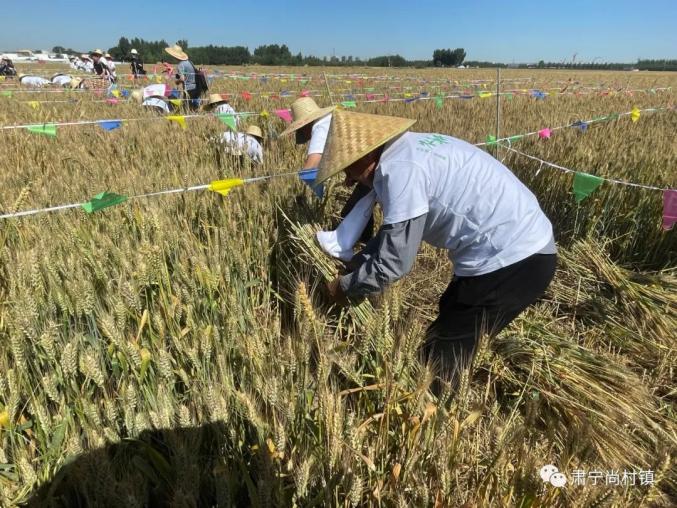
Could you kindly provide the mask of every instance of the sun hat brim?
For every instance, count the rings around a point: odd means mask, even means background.
[[[187,60],[189,59],[188,55],[185,52],[177,50],[171,47],[167,47],[169,48],[165,48],[165,52],[177,59],[182,61]]]
[[[324,152],[319,165],[319,170],[314,185],[318,185],[345,169],[369,153],[402,134],[415,124],[416,120],[398,117],[360,113],[353,113],[340,110],[333,115]]]
[[[328,107],[319,109],[298,120],[294,121],[279,135],[284,136],[292,133],[302,128],[308,124],[319,119],[320,119],[329,114],[337,108],[333,106]]]

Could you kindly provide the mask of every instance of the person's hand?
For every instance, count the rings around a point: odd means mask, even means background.
[[[343,306],[348,305],[348,300],[340,285],[340,277],[336,277],[336,278],[327,284],[327,289],[330,302],[338,305]]]

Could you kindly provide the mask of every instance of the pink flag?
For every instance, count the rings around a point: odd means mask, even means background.
[[[551,136],[552,131],[548,128],[545,128],[540,130],[539,129],[538,134],[539,138],[544,139],[549,139]]]
[[[114,98],[110,98],[106,99],[106,101],[107,103],[113,105],[118,104],[118,99]]]
[[[308,97],[310,96],[310,92],[307,90],[302,90],[300,94],[300,97]]]
[[[288,123],[292,123],[292,118],[289,110],[287,109],[278,109],[273,112],[277,115],[277,116],[283,120]]]
[[[384,103],[389,101],[389,96],[386,94],[385,94],[383,99],[380,102]]]
[[[677,190],[673,189],[668,189],[663,191],[663,222],[662,226],[664,230],[670,230],[677,221]]]
[[[374,100],[375,95],[370,93],[367,93],[366,95],[366,99],[369,101]]]

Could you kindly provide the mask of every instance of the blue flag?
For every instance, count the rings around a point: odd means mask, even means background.
[[[116,129],[120,127],[121,127],[122,122],[119,120],[110,120],[106,121],[100,121],[99,124],[104,130],[109,131]]]
[[[304,170],[299,172],[299,176],[302,181],[309,186],[314,193],[315,193],[320,200],[323,196],[324,190],[324,185],[314,185],[314,181],[317,179],[318,168]]]

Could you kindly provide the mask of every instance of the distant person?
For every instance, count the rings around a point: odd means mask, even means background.
[[[233,107],[229,104],[229,100],[220,94],[210,94],[208,102],[202,108],[211,112],[215,114],[229,114],[236,115],[236,112]],[[239,117],[235,116],[236,125],[239,125]]]
[[[86,54],[82,54],[80,58],[80,61],[78,69],[88,73],[94,73],[94,64],[91,58]]]
[[[73,79],[71,75],[61,73],[57,73],[52,76],[50,80],[52,84],[58,86],[65,87],[69,86]]]
[[[117,79],[116,70],[116,66],[112,57],[109,53],[107,53],[103,56],[106,58],[107,65],[112,75],[115,80]]]
[[[50,80],[44,78],[39,76],[28,75],[21,73],[18,76],[19,82],[22,86],[35,87],[43,87],[51,84]]]
[[[110,83],[116,82],[111,70],[109,66],[109,62],[107,60],[103,55],[103,52],[99,49],[91,51],[90,54],[93,64],[93,69],[95,74],[100,78]]]
[[[195,111],[199,106],[199,99],[204,91],[198,82],[197,70],[186,54],[178,44],[164,49],[168,54],[179,61],[176,69],[175,80],[177,86],[182,86],[185,93],[189,108]]]
[[[147,74],[145,70],[144,71],[144,66],[143,62],[139,58],[138,53],[136,49],[132,49],[130,53],[131,57],[131,64],[130,62],[131,73],[135,79],[139,79],[138,78]]]
[[[172,112],[173,107],[165,95],[167,89],[166,85],[151,85],[147,87],[133,91],[130,97],[143,107],[160,114],[168,114]]]
[[[0,76],[16,76],[17,74],[16,70],[11,59],[6,55],[2,55],[0,58]]]
[[[296,144],[308,144],[307,154],[303,169],[313,169],[318,167],[324,152],[334,107],[320,108],[311,97],[301,97],[292,103],[292,115],[293,121],[286,130],[282,132],[281,137],[294,132],[296,137]],[[364,185],[358,183],[341,211],[340,216],[344,219],[359,201],[369,193],[370,189]],[[373,216],[368,222],[360,238],[361,241],[366,242],[372,237],[374,226]]]
[[[246,156],[252,161],[257,164],[263,163],[263,135],[259,126],[251,125],[243,132],[236,132],[229,130],[221,135],[220,142],[223,143],[226,152],[238,156]]]

